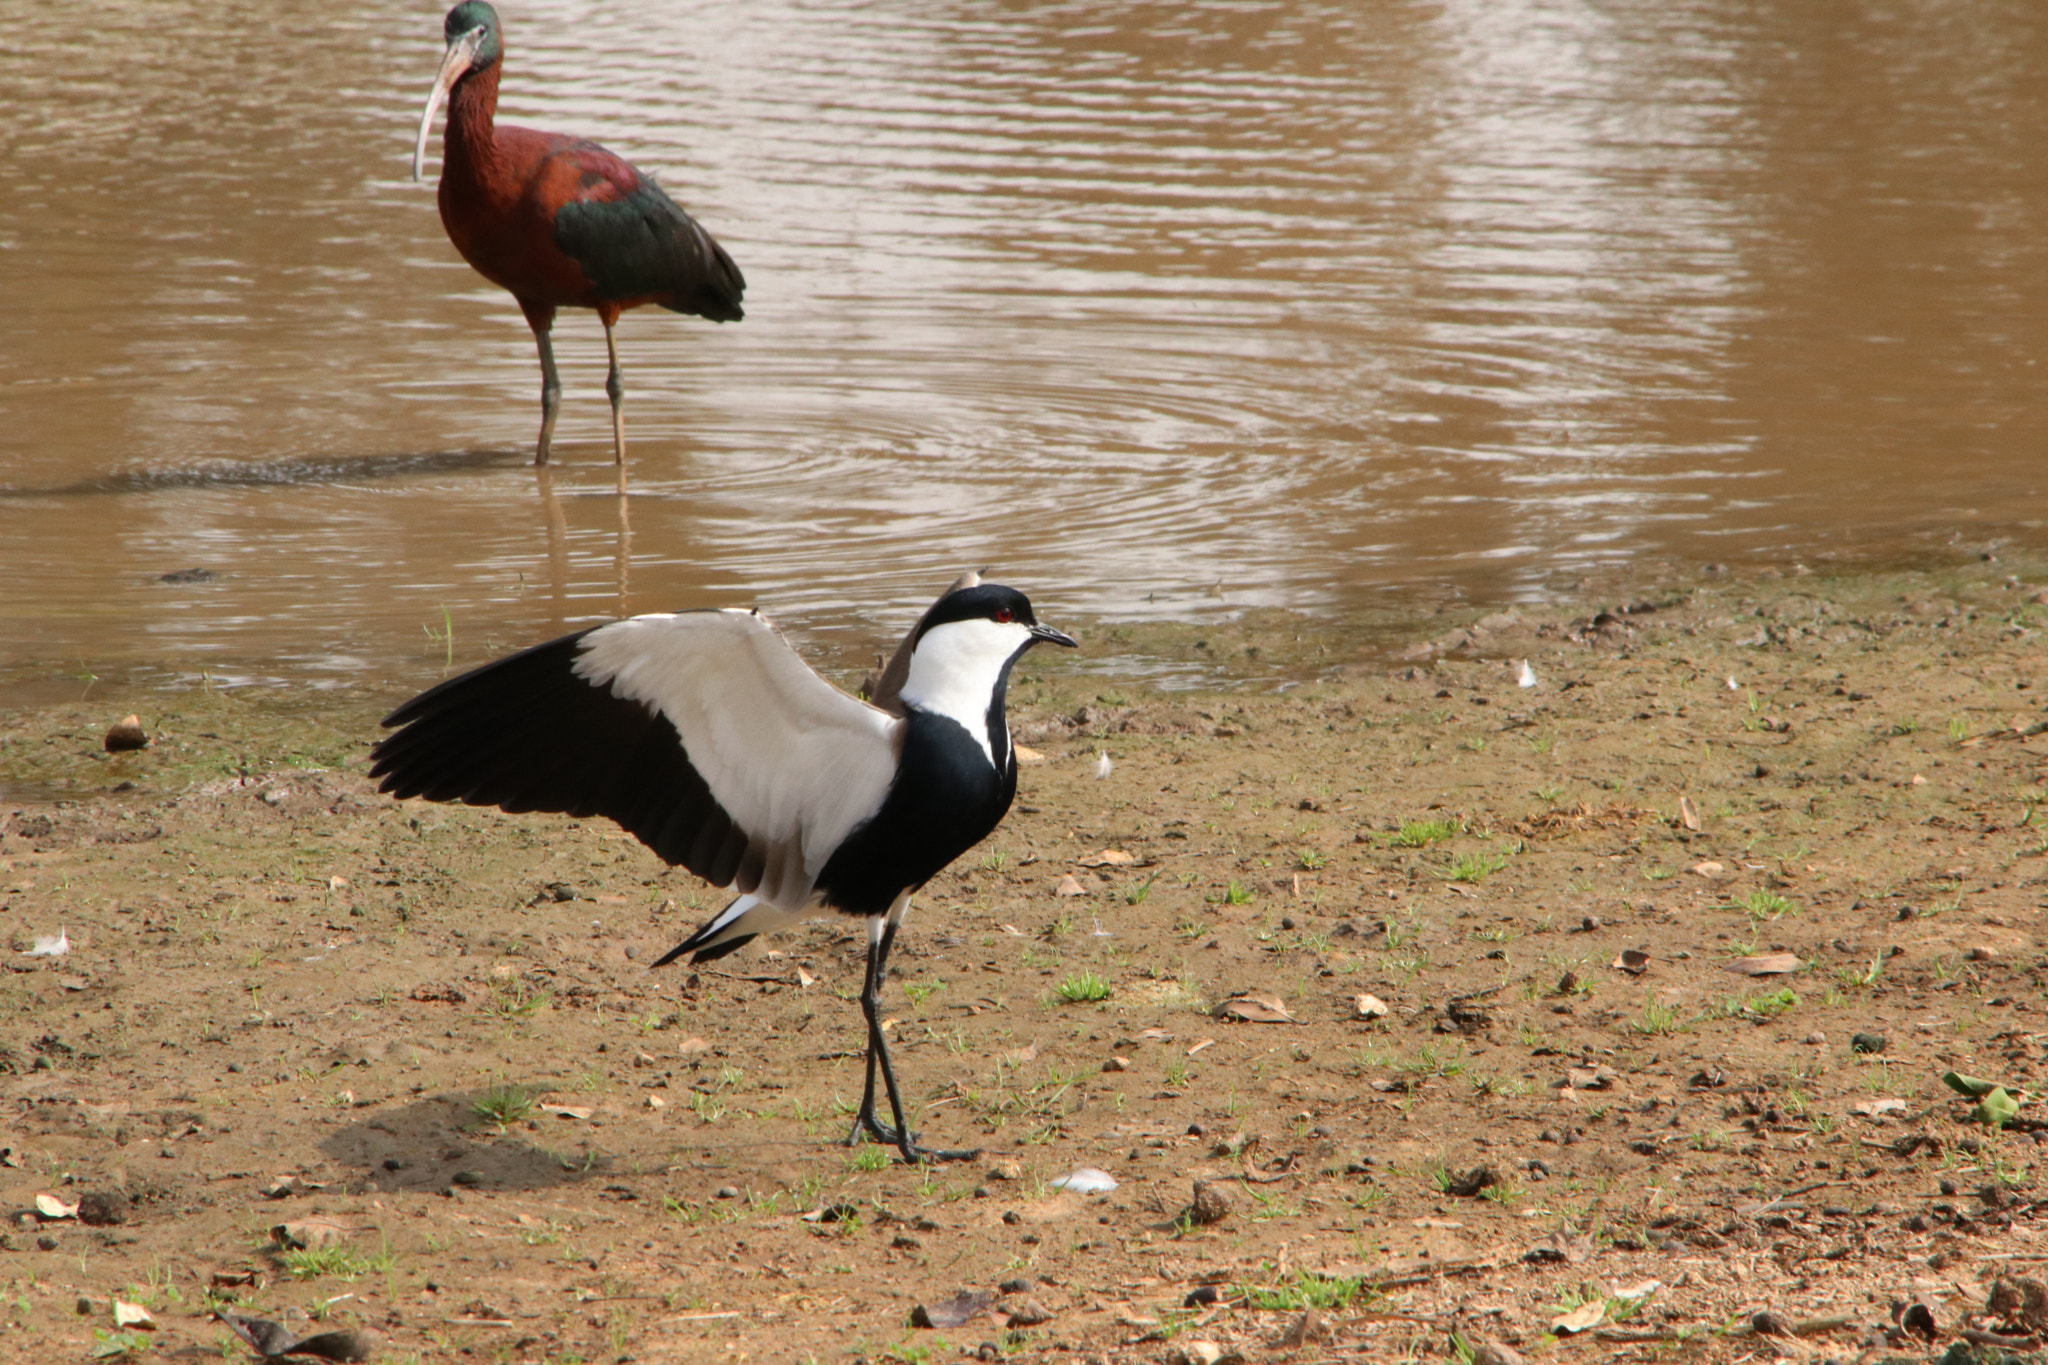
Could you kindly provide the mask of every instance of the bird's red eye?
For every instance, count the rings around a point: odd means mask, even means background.
[[[997,608],[994,618],[998,623],[1008,623],[1012,621],[1013,617],[1013,613],[1011,609],[1007,607]]]

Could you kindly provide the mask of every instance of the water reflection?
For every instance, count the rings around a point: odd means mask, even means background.
[[[289,3],[31,9],[14,18],[0,71],[21,109],[0,158],[0,249],[12,324],[0,338],[0,627],[13,657],[233,667],[285,677],[435,668],[444,607],[466,658],[602,614],[688,604],[753,604],[886,636],[962,564],[994,564],[1062,615],[1196,613],[1260,603],[1352,610],[1391,598],[1527,597],[1587,569],[1675,558],[1810,555],[1894,546],[1923,528],[2032,517],[2041,500],[2044,152],[2048,22],[2026,3],[1834,9],[1553,0],[1166,4],[508,4],[503,118],[595,136],[652,171],[728,245],[749,276],[748,321],[726,329],[635,313],[620,328],[635,411],[630,499],[609,467],[602,333],[588,314],[560,320],[563,468],[539,481],[525,465],[536,397],[530,338],[513,304],[457,260],[408,167],[411,123],[439,52],[439,7],[382,0],[347,12]],[[221,574],[207,586],[156,581],[194,563]]]

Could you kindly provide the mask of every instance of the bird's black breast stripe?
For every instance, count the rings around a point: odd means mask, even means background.
[[[499,807],[509,812],[550,811],[580,817],[609,816],[659,855],[716,885],[735,884],[744,892],[757,887],[766,849],[751,845],[692,765],[673,725],[653,709],[575,675],[584,631],[521,652],[438,685],[395,710],[383,724],[400,728],[373,748],[371,774],[389,795]]]
[[[885,914],[900,893],[916,889],[995,829],[1011,805],[1017,783],[1014,760],[996,769],[972,735],[953,719],[910,706],[906,712],[904,744],[896,777],[879,811],[843,841],[818,875],[817,889],[826,902],[842,912],[869,916]]]

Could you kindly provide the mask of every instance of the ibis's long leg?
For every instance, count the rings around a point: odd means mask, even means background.
[[[609,367],[606,390],[611,402],[616,464],[624,466],[625,446],[623,430],[623,387],[613,328],[614,318],[605,315],[603,319],[609,359]]]
[[[521,307],[534,334],[542,369],[542,394],[543,418],[537,445],[535,464],[547,464],[561,397],[561,388],[551,343],[551,328],[556,309],[546,304],[531,304],[521,299]]]

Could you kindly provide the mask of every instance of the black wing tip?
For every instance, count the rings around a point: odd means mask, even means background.
[[[700,296],[687,301],[664,302],[660,305],[666,309],[681,314],[698,316],[713,322],[722,323],[743,321],[745,314],[737,295],[725,298]]]
[[[692,953],[691,964],[695,965],[717,960],[748,944],[756,935],[750,934],[692,951],[699,935],[694,935],[677,945],[651,964],[650,969],[663,967],[673,962],[686,953]]]

